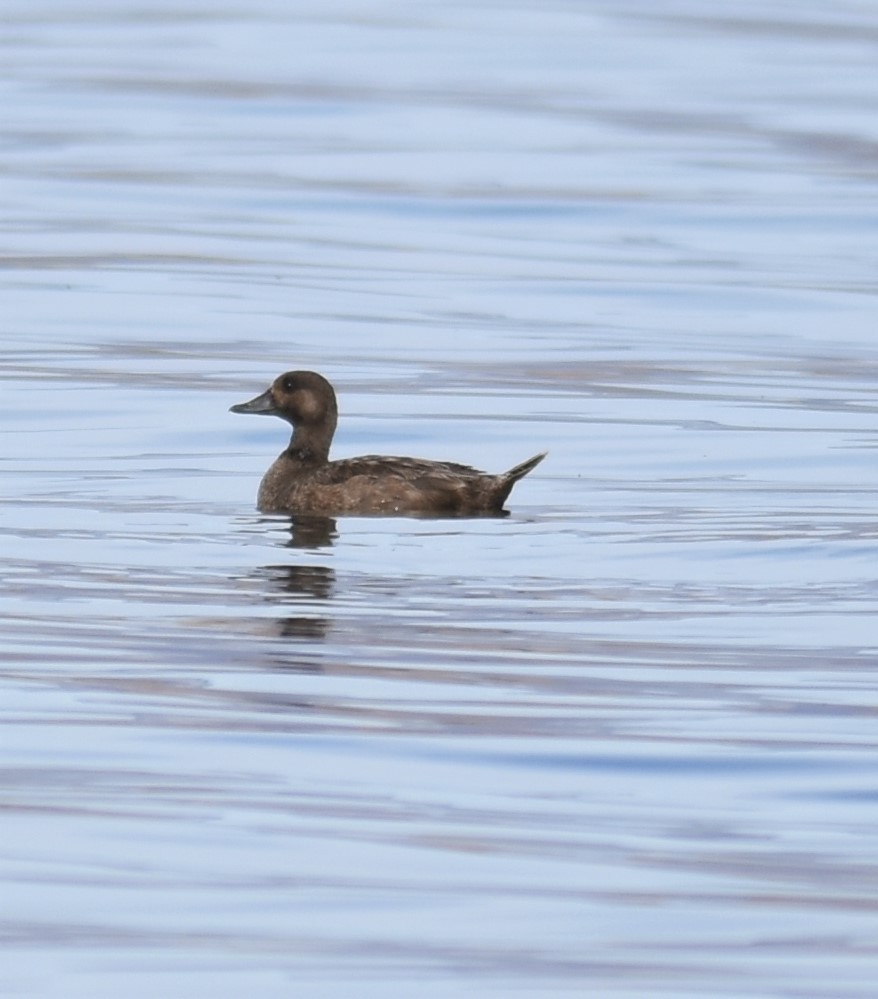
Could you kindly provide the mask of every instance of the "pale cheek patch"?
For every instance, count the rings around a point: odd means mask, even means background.
[[[312,392],[304,391],[299,391],[294,396],[294,408],[299,414],[301,419],[306,421],[315,419],[323,414],[323,411],[319,401]]]

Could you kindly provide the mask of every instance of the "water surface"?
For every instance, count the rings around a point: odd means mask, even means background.
[[[732,14],[692,0],[541,5],[257,5],[11,3],[2,34],[2,419],[3,964],[2,993],[45,996],[340,995],[872,996],[877,972],[876,525],[876,129],[878,14],[868,5],[737,4]],[[462,460],[497,472],[546,447],[551,456],[513,491],[506,520],[289,519],[255,512],[257,480],[285,440],[282,424],[227,413],[288,367],[315,367],[336,383],[343,409],[335,453],[389,452]]]

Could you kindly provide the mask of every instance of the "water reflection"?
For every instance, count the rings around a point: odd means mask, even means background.
[[[295,608],[295,612],[273,620],[270,632],[278,637],[314,640],[324,638],[330,625],[329,617],[323,612],[335,589],[336,579],[335,571],[326,565],[307,559],[323,549],[332,547],[338,537],[336,521],[332,518],[296,516],[284,518],[262,516],[248,522],[244,528],[246,534],[257,534],[267,546],[283,550],[282,560],[252,568],[246,576],[254,586],[257,598],[270,605],[279,604],[286,608]]]
[[[332,546],[338,535],[336,520],[332,518],[313,516],[291,516],[289,527],[290,538],[286,543],[287,547],[309,549],[314,549]]]
[[[313,613],[314,606],[330,600],[334,590],[336,579],[334,570],[324,565],[306,564],[295,561],[269,564],[256,571],[264,586],[264,597],[269,602],[294,607],[299,612],[278,618],[275,631],[279,637],[302,639],[324,639],[331,621],[327,615]],[[338,535],[335,519],[317,517],[290,517],[288,535],[282,543],[283,548],[314,550],[331,546]]]
[[[327,601],[331,598],[335,585],[335,572],[326,566],[302,564],[271,564],[257,570],[258,577],[265,583],[264,597],[268,602],[296,608],[297,613],[277,618],[277,634],[283,637],[318,639],[324,638],[330,623],[326,615],[313,613],[314,605]]]

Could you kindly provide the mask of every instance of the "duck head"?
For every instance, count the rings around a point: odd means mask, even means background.
[[[295,427],[301,424],[326,424],[331,422],[334,428],[337,417],[337,405],[334,391],[330,383],[316,372],[304,371],[291,371],[279,376],[266,391],[249,401],[231,406],[230,411],[236,413],[280,416]]]
[[[278,376],[267,390],[250,401],[231,406],[230,411],[236,413],[278,416],[292,425],[295,430],[289,452],[323,457],[327,454],[337,423],[337,405],[335,393],[330,383],[318,373],[309,371],[292,371]]]

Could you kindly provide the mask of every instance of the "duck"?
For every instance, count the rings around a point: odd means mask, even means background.
[[[443,517],[505,516],[504,504],[514,485],[531,471],[547,456],[544,451],[500,474],[489,474],[464,464],[408,457],[369,455],[330,461],[329,454],[338,419],[337,395],[329,381],[315,371],[295,370],[279,375],[263,393],[248,401],[229,407],[232,413],[278,416],[293,426],[292,439],[261,479],[256,503],[260,512],[329,517],[341,515],[373,515]]]

